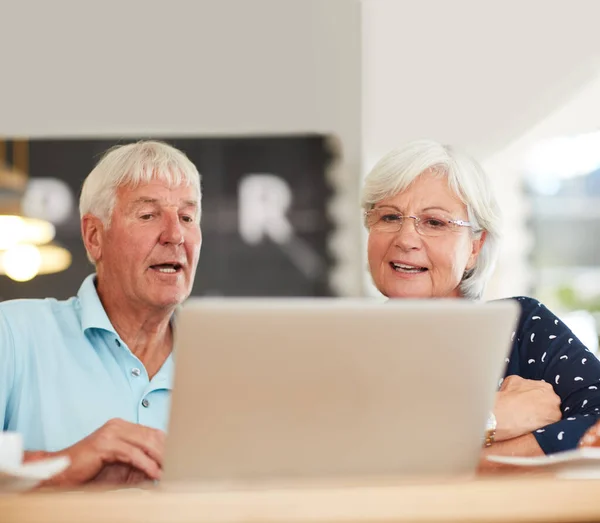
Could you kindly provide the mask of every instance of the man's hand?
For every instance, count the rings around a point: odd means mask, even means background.
[[[558,421],[563,417],[560,408],[561,400],[550,384],[536,380],[528,380],[515,375],[511,375],[505,378],[497,395],[494,410],[497,423],[495,440],[500,441],[512,439],[532,432],[540,428]]]
[[[105,466],[99,474],[93,479],[93,483],[99,483],[113,485],[137,485],[153,480],[147,474],[136,468],[130,465],[117,463]]]
[[[87,437],[70,447],[61,451],[47,454],[45,456],[69,456],[71,464],[67,470],[46,482],[44,486],[70,486],[79,485],[93,480],[114,483],[128,483],[159,479],[161,474],[162,460],[164,450],[165,434],[159,430],[118,419],[112,419]]]

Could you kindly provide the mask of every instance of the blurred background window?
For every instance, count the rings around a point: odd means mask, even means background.
[[[600,132],[589,133],[543,140],[534,145],[529,152],[524,166],[525,178],[525,189],[531,201],[530,223],[534,239],[534,247],[531,251],[531,264],[534,269],[533,294],[553,309],[564,312],[563,319],[581,334],[589,348],[598,349],[598,339],[594,329],[600,322]]]

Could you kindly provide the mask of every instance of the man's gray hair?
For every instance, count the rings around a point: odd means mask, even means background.
[[[450,146],[427,140],[421,140],[408,143],[393,150],[380,159],[367,176],[364,182],[361,199],[362,208],[366,211],[385,198],[392,197],[406,189],[419,176],[425,172],[439,173],[440,176],[447,176],[450,187],[467,207],[469,220],[473,225],[473,230],[476,235],[486,230],[486,239],[473,268],[465,274],[460,285],[461,294],[466,298],[480,299],[493,271],[499,254],[501,235],[501,213],[488,176],[474,159]]]
[[[196,220],[200,221],[201,199],[200,174],[195,166],[183,152],[163,142],[147,140],[113,147],[107,151],[84,181],[80,198],[79,208],[81,217],[89,213],[99,218],[105,227],[109,228],[116,201],[117,189],[122,186],[136,187],[158,179],[166,182],[169,187],[190,186],[196,191],[199,208]],[[88,254],[88,259],[94,264],[92,257]]]
[[[124,186],[136,187],[158,179],[166,182],[169,187],[190,186],[194,188],[200,205],[201,198],[200,177],[197,169],[184,153],[168,144],[157,141],[140,141],[124,145],[119,145],[109,149],[84,181],[80,198],[80,216],[90,213],[101,219],[105,226],[109,227],[116,200],[116,194],[119,187]]]

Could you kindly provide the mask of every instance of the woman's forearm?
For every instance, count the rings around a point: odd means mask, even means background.
[[[531,472],[530,468],[512,466],[492,462],[487,460],[486,456],[491,455],[514,456],[520,456],[524,457],[545,455],[533,434],[527,434],[512,439],[494,443],[493,445],[482,450],[478,471],[480,473],[509,472]]]

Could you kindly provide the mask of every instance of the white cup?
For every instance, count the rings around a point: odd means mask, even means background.
[[[23,439],[21,434],[14,432],[0,432],[0,468],[17,468],[22,464],[24,452],[23,447]]]

